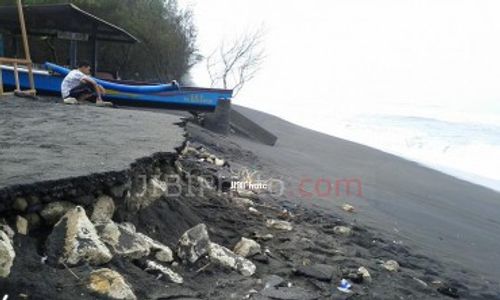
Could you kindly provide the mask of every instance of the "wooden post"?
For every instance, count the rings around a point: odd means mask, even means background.
[[[30,85],[30,90],[35,90],[33,74],[32,64],[29,46],[28,42],[28,38],[26,28],[25,21],[22,4],[21,0],[17,0],[17,4],[19,20],[20,24],[23,43],[24,52],[25,54],[25,58],[28,62],[27,67],[28,65],[28,73]],[[16,71],[16,76],[18,76],[17,72]]]

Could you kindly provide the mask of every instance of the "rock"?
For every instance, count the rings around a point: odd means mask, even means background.
[[[165,262],[172,262],[174,259],[172,250],[167,246],[141,233],[136,233],[145,240],[148,244],[152,252],[155,252],[155,257],[158,261]]]
[[[74,208],[75,208],[75,204],[65,201],[60,201],[56,202],[52,202],[46,205],[44,209],[40,212],[41,217],[45,220],[47,224],[52,225],[58,222],[61,217],[68,211]]]
[[[343,210],[347,212],[351,212],[350,213],[354,212],[354,207],[352,205],[348,204],[343,204],[342,207]]]
[[[355,271],[357,272],[351,272],[347,274],[346,278],[350,281],[354,283],[359,284],[363,283],[364,279],[363,274],[360,274],[362,273]]]
[[[214,164],[219,167],[220,167],[224,166],[225,162],[223,159],[215,158],[214,160]]]
[[[397,261],[393,260],[389,260],[385,262],[384,262],[382,266],[387,270],[391,272],[397,272],[399,269],[399,265]]]
[[[0,277],[4,278],[8,277],[16,255],[12,245],[12,241],[8,234],[3,231],[0,231]]]
[[[372,280],[371,274],[369,272],[365,267],[359,267],[358,270],[358,274],[359,272],[362,276],[364,281],[369,282],[373,281]]]
[[[247,198],[237,197],[233,197],[232,196],[231,201],[235,206],[242,207],[254,206],[254,202],[251,200]]]
[[[30,213],[26,215],[26,218],[28,222],[29,229],[31,230],[37,228],[41,225],[41,220],[40,216],[36,213]]]
[[[446,285],[438,288],[437,287],[437,291],[442,294],[448,296],[452,298],[458,298],[460,297],[457,289],[453,287],[447,286]]]
[[[115,209],[115,205],[113,200],[110,196],[103,195],[97,198],[97,200],[93,207],[93,211],[90,220],[95,223],[101,223],[106,222],[112,219]]]
[[[87,285],[88,289],[95,293],[106,296],[112,299],[116,299],[133,300],[137,299],[137,298],[129,285],[122,276],[122,275],[117,272],[107,268],[101,268],[90,273],[89,280]]]
[[[265,277],[262,280],[264,284],[264,288],[278,287],[279,286],[285,283],[285,281],[282,277],[275,275],[269,275]]]
[[[98,265],[106,263],[110,261],[112,256],[110,251],[100,239],[93,225],[88,218],[82,206],[78,206],[67,212],[55,225],[51,233],[47,239],[47,254],[49,262],[60,264],[66,263],[71,266],[77,265],[83,262],[87,262],[93,265]]]
[[[256,254],[261,253],[261,246],[255,241],[254,240],[242,237],[241,239],[236,245],[234,249],[234,253],[243,257],[250,257],[256,255]]]
[[[185,232],[181,237],[178,244],[177,251],[177,256],[183,260],[186,260],[192,263],[196,262],[200,257],[208,253],[209,247],[210,242],[206,225],[202,223],[190,229]]]
[[[28,206],[28,202],[25,198],[21,197],[17,197],[14,202],[12,206],[12,208],[20,212],[24,212]]]
[[[146,256],[150,255],[150,245],[142,236],[138,234],[129,227],[114,223],[112,220],[107,222],[96,225],[97,230],[100,237],[105,243],[111,247],[113,254],[133,259],[137,259]]]
[[[231,268],[238,271],[244,276],[250,276],[255,273],[256,267],[252,262],[247,259],[235,254],[230,250],[220,245],[213,243],[209,243],[209,256],[211,261],[225,267]]]
[[[115,198],[122,198],[125,194],[125,192],[129,189],[131,185],[130,182],[127,182],[127,183],[111,187],[110,190],[110,194]]]
[[[347,236],[353,235],[352,234],[352,229],[348,227],[344,226],[336,226],[333,228],[333,232],[338,235]]]
[[[250,213],[257,216],[261,216],[262,214],[262,213],[258,211],[258,210],[253,207],[249,207],[249,209],[248,209]]]
[[[418,278],[414,277],[412,277],[413,279],[423,287],[427,288],[428,286],[428,284],[422,280]]]
[[[169,268],[153,261],[147,259],[146,264],[146,271],[156,271],[161,272],[162,276],[166,276],[167,280],[171,282],[181,284],[183,283],[183,279],[180,275]]]
[[[310,300],[317,299],[320,297],[314,293],[299,287],[282,287],[278,288],[265,288],[259,292],[262,295],[273,299],[290,300]]]
[[[324,264],[313,264],[315,265],[305,266],[301,266],[297,268],[296,273],[298,275],[307,276],[305,277],[310,277],[323,281],[330,281],[336,269],[332,266]]]
[[[239,197],[253,199],[258,199],[258,197],[255,193],[254,191],[250,190],[242,189],[238,189],[236,192],[236,193]]]
[[[255,233],[254,236],[255,239],[264,240],[262,241],[267,241],[273,239],[274,237],[273,235],[269,233],[267,234]]]
[[[9,225],[5,224],[1,224],[0,227],[0,231],[2,231],[12,240],[14,238],[15,234],[15,232]]]
[[[290,231],[294,228],[293,227],[290,222],[286,221],[272,219],[268,219],[267,221],[266,219],[266,227],[279,230]]]
[[[23,217],[18,215],[17,217],[16,215],[16,227],[17,233],[24,235],[27,235],[28,233],[28,221]]]

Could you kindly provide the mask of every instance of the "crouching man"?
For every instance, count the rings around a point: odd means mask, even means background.
[[[61,92],[65,104],[77,104],[84,101],[90,101],[95,102],[97,106],[112,106],[111,102],[102,101],[102,97],[105,93],[104,88],[96,83],[94,79],[89,76],[91,68],[89,62],[80,62],[77,69],[70,71],[61,84]]]

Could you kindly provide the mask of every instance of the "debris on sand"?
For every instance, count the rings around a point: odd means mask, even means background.
[[[242,237],[240,241],[235,245],[234,249],[234,253],[243,257],[250,257],[255,255],[261,253],[261,248],[260,244],[253,240],[248,238]]]
[[[231,268],[239,272],[245,276],[252,276],[256,270],[256,266],[252,262],[245,258],[236,254],[227,248],[222,246],[215,243],[210,243],[209,248],[209,257],[211,261],[223,266]]]
[[[354,207],[352,205],[348,204],[343,204],[342,207],[343,210],[347,212],[352,213],[354,212]]]
[[[338,235],[347,236],[353,235],[352,234],[352,229],[346,226],[335,226],[333,229],[334,233]]]
[[[89,290],[97,294],[103,295],[111,299],[130,300],[136,300],[137,298],[131,288],[122,275],[117,272],[107,268],[101,268],[90,273],[87,286]]]
[[[204,224],[198,224],[198,225],[190,229],[183,234],[180,238],[178,244],[177,250],[177,254],[180,259],[189,261],[191,263],[195,262],[202,256],[208,253],[210,241],[206,225]]]
[[[266,220],[266,227],[273,229],[287,231],[289,231],[293,230],[293,227],[291,223],[287,221],[277,220],[273,219],[270,219]]]
[[[393,260],[388,260],[382,264],[383,268],[387,270],[387,271],[394,272],[398,272],[399,270],[399,263],[397,261]]]

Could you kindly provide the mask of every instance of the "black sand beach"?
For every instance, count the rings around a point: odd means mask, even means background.
[[[110,173],[104,170],[68,179],[60,178],[49,185],[37,183],[9,186],[0,190],[4,222],[15,228],[17,215],[31,220],[51,203],[69,202],[80,205],[90,216],[96,209],[96,202],[104,196],[111,197],[116,207],[111,221],[119,224],[132,223],[137,230],[175,250],[183,232],[202,222],[207,226],[211,241],[231,249],[243,237],[255,239],[262,247],[261,253],[248,258],[256,267],[255,275],[249,277],[223,267],[204,255],[192,265],[176,257],[168,266],[184,278],[184,284],[176,284],[144,268],[144,261],[115,254],[112,260],[100,266],[85,263],[67,268],[42,259],[53,246],[47,241],[55,231],[44,218],[25,235],[16,233],[13,240],[16,257],[9,277],[0,279],[0,291],[14,299],[106,299],[88,290],[87,283],[90,272],[102,267],[113,269],[123,276],[139,299],[446,299],[458,295],[463,299],[500,299],[497,271],[500,230],[498,223],[499,194],[376,150],[305,129],[264,113],[237,107],[242,112],[279,137],[275,147],[265,146],[235,135],[220,136],[189,122],[183,125],[191,151],[173,151],[174,143],[166,137],[155,141],[156,133],[142,147],[145,157],[130,151],[139,147],[140,141],[129,141],[130,134],[109,142],[118,157],[129,156],[116,163],[121,167]],[[227,191],[227,183],[243,170],[256,171],[264,179],[279,179],[285,182],[284,194],[264,192],[244,196]],[[341,193],[320,197],[313,184],[319,177],[334,182],[346,178],[358,178],[362,184],[362,197]],[[177,132],[174,126],[162,124],[177,118],[164,113],[148,113],[153,122],[141,129],[134,128],[139,135],[143,132]],[[171,175],[181,175],[180,196],[158,195],[155,182],[166,180]],[[138,128],[146,113],[127,110],[109,109],[110,129],[123,123],[122,114],[132,115]],[[194,197],[186,193],[190,178],[186,174],[215,178],[215,184],[207,188],[200,183],[194,184]],[[291,222],[292,230],[281,230],[265,225],[269,219]],[[352,293],[342,293],[336,288],[343,277],[353,283]],[[83,107],[68,107],[47,103],[47,111],[79,110]],[[398,261],[399,271],[389,271],[382,266],[389,260]],[[203,157],[203,153],[211,153],[226,163],[218,164]],[[84,124],[92,122],[94,114],[78,114]],[[345,202],[354,205],[354,213],[345,212],[340,208]],[[360,277],[358,267],[369,269],[372,278]],[[147,186],[143,193],[136,179],[146,176]],[[19,210],[19,198],[27,199],[27,207]],[[310,196],[300,196],[302,181],[304,190],[314,193]],[[98,126],[96,135],[110,132]],[[81,152],[93,153],[88,144]],[[19,168],[11,158],[9,168]],[[339,225],[351,230],[341,234]],[[82,155],[82,163],[94,160]]]
[[[314,197],[307,201],[298,197],[288,197],[292,201],[296,201],[327,210],[331,209],[336,210],[343,201],[348,201],[357,207],[360,212],[353,217],[359,222],[386,233],[394,239],[421,251],[427,255],[446,261],[467,272],[473,272],[484,279],[499,284],[500,274],[500,193],[450,176],[398,157],[361,145],[316,132],[290,123],[276,117],[240,106],[241,111],[280,137],[276,147],[267,147],[241,139],[237,139],[240,145],[256,154],[269,170],[273,170],[286,181],[295,193],[302,178],[331,178],[333,183],[335,179],[358,178],[362,181],[363,197],[352,196],[345,199],[345,192],[338,197],[333,192],[331,197]]]

